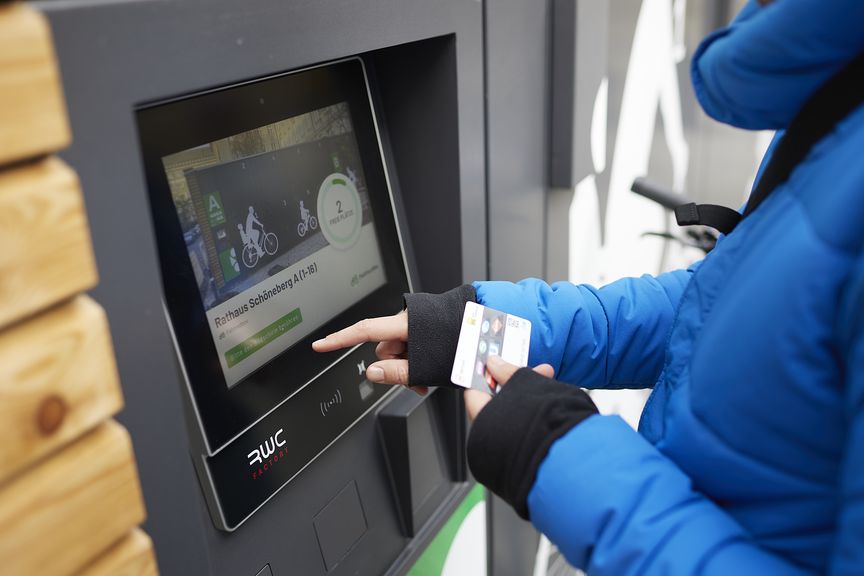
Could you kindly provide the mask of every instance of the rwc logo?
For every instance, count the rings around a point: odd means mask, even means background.
[[[278,460],[286,455],[287,450],[281,448],[286,445],[286,441],[279,438],[284,429],[280,429],[247,455],[250,467],[256,467],[252,472],[252,479],[254,480],[269,470]]]

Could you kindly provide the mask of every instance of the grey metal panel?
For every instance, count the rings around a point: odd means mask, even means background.
[[[417,291],[442,292],[462,283],[466,268],[476,275],[485,269],[485,225],[477,226],[471,215],[483,214],[485,210],[482,188],[475,188],[476,184],[462,184],[460,179],[467,179],[463,171],[443,171],[436,168],[442,163],[459,166],[460,137],[475,138],[483,129],[467,129],[460,134],[459,111],[465,110],[461,117],[482,118],[481,109],[470,115],[471,103],[458,101],[456,57],[457,44],[454,35],[377,52],[369,69],[378,83],[382,109],[386,116],[389,144],[394,148],[392,172],[398,179],[398,185],[411,208],[406,217],[418,268],[414,286]],[[466,209],[470,221],[460,227]],[[468,148],[483,150],[477,145]]]
[[[570,245],[569,241],[570,229],[569,217],[571,204],[574,197],[574,188],[553,188],[548,191],[546,209],[547,216],[544,237],[546,244],[544,267],[545,279],[550,282],[569,280],[569,265]]]
[[[314,524],[318,541],[325,564],[329,570],[336,566],[365,533],[368,527],[355,481],[351,481],[315,517]]]
[[[607,0],[554,0],[553,49],[552,59],[553,63],[550,168],[550,188],[547,199],[545,273],[549,281],[566,280],[569,275],[569,214],[575,186],[581,179],[595,172],[591,148],[591,135],[593,115],[598,89],[603,79],[607,76],[609,7]]]
[[[572,191],[553,189],[550,176],[553,150],[553,126],[565,128],[555,136],[566,139],[568,187],[592,170],[590,151],[590,126],[597,88],[606,71],[608,6],[604,0],[562,0],[559,12],[564,8],[567,25],[555,19],[552,0],[525,2],[521,0],[497,0],[485,4],[487,123],[487,156],[489,277],[498,280],[518,280],[530,275],[554,280],[566,278],[568,235],[567,220]],[[558,46],[569,53],[557,63],[567,69],[563,83],[552,84],[552,30],[558,25],[559,35],[569,31],[569,37]],[[563,117],[554,115],[553,103],[569,105]]]
[[[310,519],[349,479],[355,479],[363,500],[380,518],[376,532],[374,518],[364,539],[387,544],[369,549],[361,545],[335,572],[348,573],[363,566],[379,566],[384,559],[400,553],[401,563],[419,553],[416,546],[404,551],[407,542],[388,535],[397,525],[385,483],[373,419],[367,419],[319,460],[315,468],[323,473],[300,475],[294,488],[262,509],[244,528],[229,536],[213,528],[189,458],[178,375],[160,301],[161,291],[132,109],[141,103],[436,36],[456,35],[458,102],[460,113],[458,131],[463,242],[462,271],[466,277],[476,276],[485,259],[484,201],[483,197],[482,6],[473,0],[438,2],[395,0],[274,1],[270,0],[160,0],[133,2],[38,2],[52,22],[75,142],[63,155],[78,172],[83,184],[101,282],[93,294],[109,314],[127,408],[121,417],[133,436],[149,518],[145,526],[154,539],[162,573],[225,574],[255,574],[269,561],[275,575],[323,573],[323,563],[308,564],[308,554],[290,561],[290,550],[317,551]],[[428,539],[438,517],[416,540]]]
[[[606,72],[607,56],[608,4],[606,0],[554,0],[553,7],[552,56],[552,85],[551,92],[552,104],[550,164],[550,185],[559,188],[572,188],[584,177],[593,172],[590,143],[591,122],[597,89]]]
[[[487,523],[489,528],[491,553],[488,565],[489,576],[519,576],[533,574],[539,540],[539,534],[534,528],[532,524],[519,518],[511,506],[498,497],[489,493]]]
[[[521,0],[496,0],[485,4],[486,44],[487,141],[489,216],[489,276],[497,280],[516,280],[529,276],[544,277],[544,245],[545,201],[548,176],[550,55],[551,2],[547,0],[528,2]]]
[[[576,171],[578,141],[576,137],[578,130],[576,118],[576,61],[577,0],[553,0],[552,52],[551,115],[550,185],[558,187],[573,187],[578,179]]]

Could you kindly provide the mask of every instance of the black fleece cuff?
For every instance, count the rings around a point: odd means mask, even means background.
[[[493,399],[480,411],[470,431],[467,448],[468,463],[475,478],[511,505],[522,519],[529,519],[527,498],[535,482],[537,471],[552,444],[580,422],[598,412],[592,400],[584,391],[573,385],[564,384],[541,375],[528,368],[522,368],[516,372]]]
[[[408,313],[408,339],[407,352],[409,363],[409,380],[411,386],[456,386],[450,383],[450,376],[457,346],[460,329],[466,303],[476,301],[475,289],[470,285],[463,285],[442,294],[414,293],[403,294]]]

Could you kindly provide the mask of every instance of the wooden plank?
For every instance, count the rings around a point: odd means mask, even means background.
[[[87,221],[77,175],[59,159],[54,157],[0,172],[0,260],[0,328],[93,286],[98,280]]]
[[[65,148],[70,143],[70,134],[58,68],[55,58],[50,30],[45,17],[22,2],[0,3],[0,164],[26,159]]]
[[[158,570],[151,540],[147,534],[138,529],[134,529],[118,543],[103,553],[97,560],[82,571],[78,576],[158,576]]]
[[[54,453],[58,447],[72,440],[118,412],[123,404],[107,319],[101,307],[85,295],[0,332],[0,466],[0,481],[30,464]]]
[[[76,573],[143,520],[145,515],[131,443],[127,431],[114,421],[108,421],[65,448],[48,456],[38,465],[0,486],[0,565],[4,574],[58,576]]]

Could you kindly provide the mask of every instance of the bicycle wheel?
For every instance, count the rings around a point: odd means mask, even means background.
[[[301,237],[305,236],[307,229],[306,224],[302,222],[298,224],[297,228],[297,232],[300,237]]]
[[[309,220],[309,228],[312,229],[317,229],[318,225],[318,222],[316,217],[315,216],[311,216]]]
[[[259,257],[257,251],[253,247],[246,245],[243,250],[242,258],[244,265],[248,268],[254,268],[257,263]]]
[[[263,248],[268,255],[273,255],[276,253],[278,246],[278,239],[276,235],[272,232],[266,234],[264,238]]]

